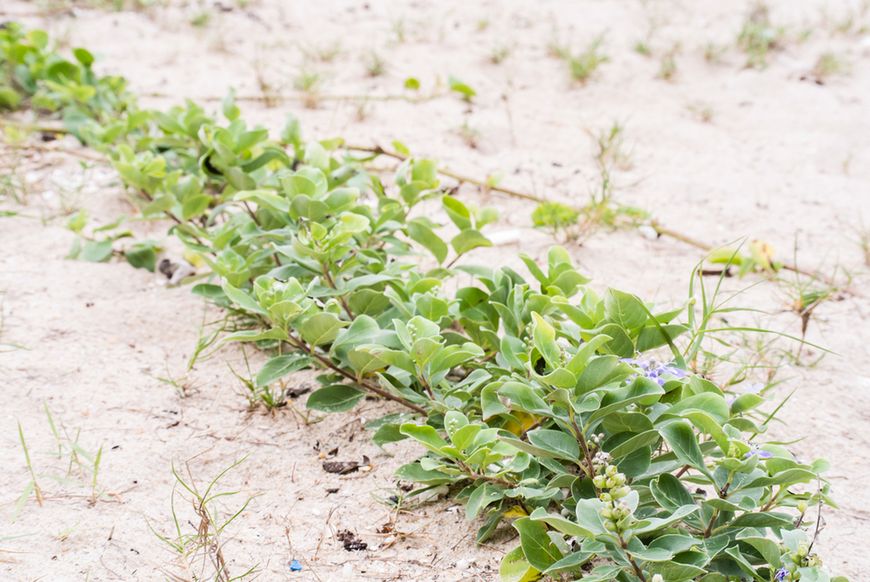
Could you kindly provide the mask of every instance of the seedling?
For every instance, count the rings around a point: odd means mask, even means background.
[[[227,529],[245,510],[254,497],[249,497],[234,513],[228,514],[221,510],[218,501],[222,503],[228,498],[239,494],[239,491],[223,491],[219,489],[220,481],[245,461],[245,456],[224,469],[201,489],[197,484],[189,464],[185,465],[186,471],[184,477],[173,464],[171,470],[175,480],[170,499],[170,505],[173,533],[168,535],[161,534],[149,523],[152,533],[180,556],[186,572],[197,568],[195,576],[197,580],[211,579],[222,582],[248,579],[256,574],[258,568],[254,566],[239,574],[231,574],[225,552],[224,535]],[[180,516],[176,503],[176,497],[190,504],[195,522]]]
[[[20,497],[17,506],[20,508],[32,492],[38,504],[42,508],[44,501],[44,496],[38,482],[36,474],[32,462],[29,449],[26,442],[23,429],[20,422],[18,422],[18,435],[25,458],[25,462],[30,478],[30,480],[26,486],[24,491]]]
[[[595,132],[587,132],[593,140],[595,145],[594,159],[600,170],[614,168],[621,170],[627,170],[631,168],[631,152],[625,143],[625,126],[617,121],[613,121],[609,128]]]
[[[657,77],[666,81],[672,81],[676,75],[678,70],[676,57],[679,52],[680,48],[676,43],[673,47],[662,55],[658,72]]]
[[[448,85],[451,91],[456,93],[465,101],[470,103],[476,95],[476,91],[469,85],[455,77],[451,76],[448,80]]]
[[[28,498],[33,494],[39,506],[43,506],[47,497],[39,481],[43,479],[49,479],[64,487],[63,491],[53,494],[53,498],[73,494],[69,492],[69,488],[82,489],[89,491],[88,501],[92,506],[101,499],[103,492],[99,485],[99,477],[101,468],[103,447],[99,447],[95,453],[91,453],[84,449],[79,442],[80,430],[76,431],[74,435],[70,436],[63,425],[56,422],[48,406],[44,403],[44,409],[51,434],[55,440],[56,450],[53,455],[54,459],[52,466],[37,473],[31,454],[31,450],[26,440],[22,424],[18,422],[18,435],[25,459],[29,480],[16,504],[15,516],[23,509]],[[56,470],[57,461],[61,461],[67,466],[62,474]]]
[[[711,64],[722,64],[724,55],[727,50],[726,46],[712,42],[709,42],[705,44],[703,53],[705,61]]]
[[[190,25],[197,28],[204,28],[208,26],[211,21],[212,15],[208,10],[201,10],[191,17],[190,21]]]
[[[600,36],[588,45],[585,50],[576,55],[568,56],[568,62],[572,79],[581,84],[586,84],[596,72],[601,65],[609,61],[609,58],[601,49],[604,37]]]
[[[851,283],[847,273],[844,285],[835,284],[838,275],[836,271],[828,279],[830,283],[820,281],[795,273],[793,278],[782,280],[783,287],[788,298],[788,309],[799,316],[801,323],[801,340],[805,339],[810,322],[816,309],[826,302],[842,299],[842,291]],[[802,341],[798,346],[794,361],[799,364],[801,355],[806,342]]]
[[[558,236],[562,232],[562,237],[565,242],[574,242],[580,237],[578,221],[580,217],[580,210],[558,202],[545,202],[536,207],[531,216],[534,227],[549,229],[554,236]]]
[[[318,46],[305,46],[301,47],[302,52],[306,57],[315,59],[320,62],[325,63],[331,63],[337,59],[342,53],[342,48],[339,41],[334,41]]]
[[[822,84],[826,82],[832,77],[845,74],[848,70],[847,64],[838,56],[834,53],[830,52],[825,52],[819,56],[810,73],[812,77],[817,83]]]
[[[305,106],[309,108],[316,108],[319,101],[318,94],[322,82],[322,78],[320,74],[309,70],[302,70],[293,80],[293,84],[294,88],[303,93]]]
[[[500,44],[493,47],[490,52],[489,59],[490,63],[497,65],[501,64],[511,55],[511,50],[509,46],[504,44]]]
[[[758,3],[749,13],[738,36],[737,43],[739,47],[747,56],[747,67],[758,68],[766,68],[769,53],[782,48],[785,32],[783,28],[774,26],[770,19],[769,7],[762,3]]]
[[[369,77],[376,78],[385,74],[386,70],[386,64],[383,58],[376,51],[372,50],[365,58],[365,64],[366,72]]]
[[[697,119],[703,123],[711,123],[715,115],[713,108],[710,104],[701,102],[695,102],[689,104],[687,108]]]
[[[462,125],[457,129],[457,133],[467,147],[471,149],[477,149],[479,145],[479,141],[481,137],[480,131],[470,126],[467,120],[465,120]]]
[[[406,27],[404,19],[398,19],[393,21],[391,27],[394,38],[397,44],[403,44],[407,41],[406,34]]]

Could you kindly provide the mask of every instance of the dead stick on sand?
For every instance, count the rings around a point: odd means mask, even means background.
[[[480,180],[453,172],[447,169],[438,169],[439,173],[452,178],[462,183],[468,183],[488,191],[496,191],[511,197],[539,203],[548,201],[543,197],[484,182]],[[657,235],[671,238],[707,252],[714,250],[714,246],[703,242],[661,225],[657,220],[652,220],[650,224]],[[366,152],[376,156],[381,155],[403,161],[410,157],[393,150],[389,150],[378,145],[374,146],[361,146],[345,144],[344,148],[348,150]],[[802,269],[793,264],[783,262],[780,268],[807,276],[832,286],[837,286],[833,279],[821,273]]]

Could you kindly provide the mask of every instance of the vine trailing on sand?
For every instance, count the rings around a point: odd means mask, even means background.
[[[193,263],[203,266],[193,291],[232,313],[236,330],[223,341],[251,342],[273,354],[254,379],[260,389],[303,367],[318,368],[321,387],[308,398],[308,407],[331,412],[350,410],[367,394],[394,402],[397,410],[373,424],[374,439],[380,446],[410,437],[427,450],[426,455],[399,468],[399,476],[428,488],[445,488],[465,501],[469,519],[484,518],[477,540],[486,540],[501,523],[512,519],[520,544],[505,556],[500,570],[503,580],[563,579],[641,581],[831,580],[813,550],[810,517],[830,502],[823,461],[803,462],[784,446],[762,440],[773,415],[759,412],[765,400],[756,393],[731,395],[689,369],[701,341],[712,333],[707,306],[689,305],[688,324],[678,323],[684,309],[660,310],[633,295],[616,290],[595,292],[561,247],[551,248],[544,266],[522,255],[530,279],[507,267],[475,266],[467,261],[471,252],[491,244],[484,231],[496,213],[458,201],[442,187],[436,162],[408,157],[387,184],[364,168],[367,159],[344,148],[342,140],[305,141],[294,118],[274,140],[264,128],[248,128],[231,96],[224,102],[222,122],[191,102],[161,112],[140,109],[120,78],[96,76],[89,52],[78,48],[70,61],[50,49],[46,34],[7,24],[0,34],[0,97],[3,105],[61,117],[70,132],[107,155],[147,218],[165,217]],[[450,221],[445,226],[428,217],[436,205]]]

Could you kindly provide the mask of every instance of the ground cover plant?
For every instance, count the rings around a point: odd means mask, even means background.
[[[309,396],[308,407],[329,412],[347,411],[368,395],[391,400],[397,410],[369,426],[381,446],[410,437],[428,452],[399,470],[398,477],[421,484],[418,491],[439,488],[465,501],[469,518],[483,517],[477,540],[484,541],[506,521],[519,533],[519,545],[505,556],[500,573],[504,580],[563,579],[640,581],[831,580],[813,549],[822,507],[831,504],[822,461],[805,462],[784,444],[763,439],[775,416],[756,393],[730,394],[695,372],[693,363],[704,341],[719,331],[711,325],[717,306],[708,298],[664,310],[620,290],[595,291],[560,246],[550,249],[545,266],[523,255],[530,278],[506,267],[481,267],[469,262],[474,249],[491,245],[483,230],[497,218],[490,210],[462,202],[443,188],[436,162],[407,156],[389,181],[366,169],[366,162],[379,153],[347,149],[341,139],[305,141],[294,118],[277,137],[245,123],[231,95],[223,104],[223,119],[215,119],[193,102],[164,111],[140,110],[121,78],[98,76],[89,52],[77,48],[70,60],[52,50],[46,34],[7,24],[0,33],[0,103],[9,109],[26,108],[63,120],[65,130],[107,155],[145,218],[166,218],[196,269],[193,290],[231,313],[235,330],[222,340],[252,343],[274,355],[252,379],[258,390],[303,367],[319,368],[321,387]],[[121,237],[91,231],[83,219],[71,225],[86,236],[77,256],[100,261],[122,253],[133,266],[155,267],[158,246],[115,248]],[[449,222],[443,225],[429,218],[438,207]]]

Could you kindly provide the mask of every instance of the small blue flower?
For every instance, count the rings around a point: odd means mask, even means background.
[[[773,457],[772,453],[768,451],[762,450],[756,445],[752,445],[751,450],[744,455],[744,458],[747,459],[753,456],[757,456],[761,459],[768,459]]]
[[[301,563],[297,560],[294,559],[289,562],[289,568],[291,572],[297,572],[302,570],[303,568]]]
[[[789,573],[787,569],[783,567],[778,570],[775,574],[774,579],[775,582],[782,582],[785,580]]]
[[[642,372],[642,375],[654,381],[662,387],[667,380],[662,375],[672,376],[679,379],[688,376],[687,372],[671,364],[660,364],[652,360],[640,360],[632,358],[622,358],[621,361],[637,368]],[[627,379],[631,382],[637,375],[632,375]]]

